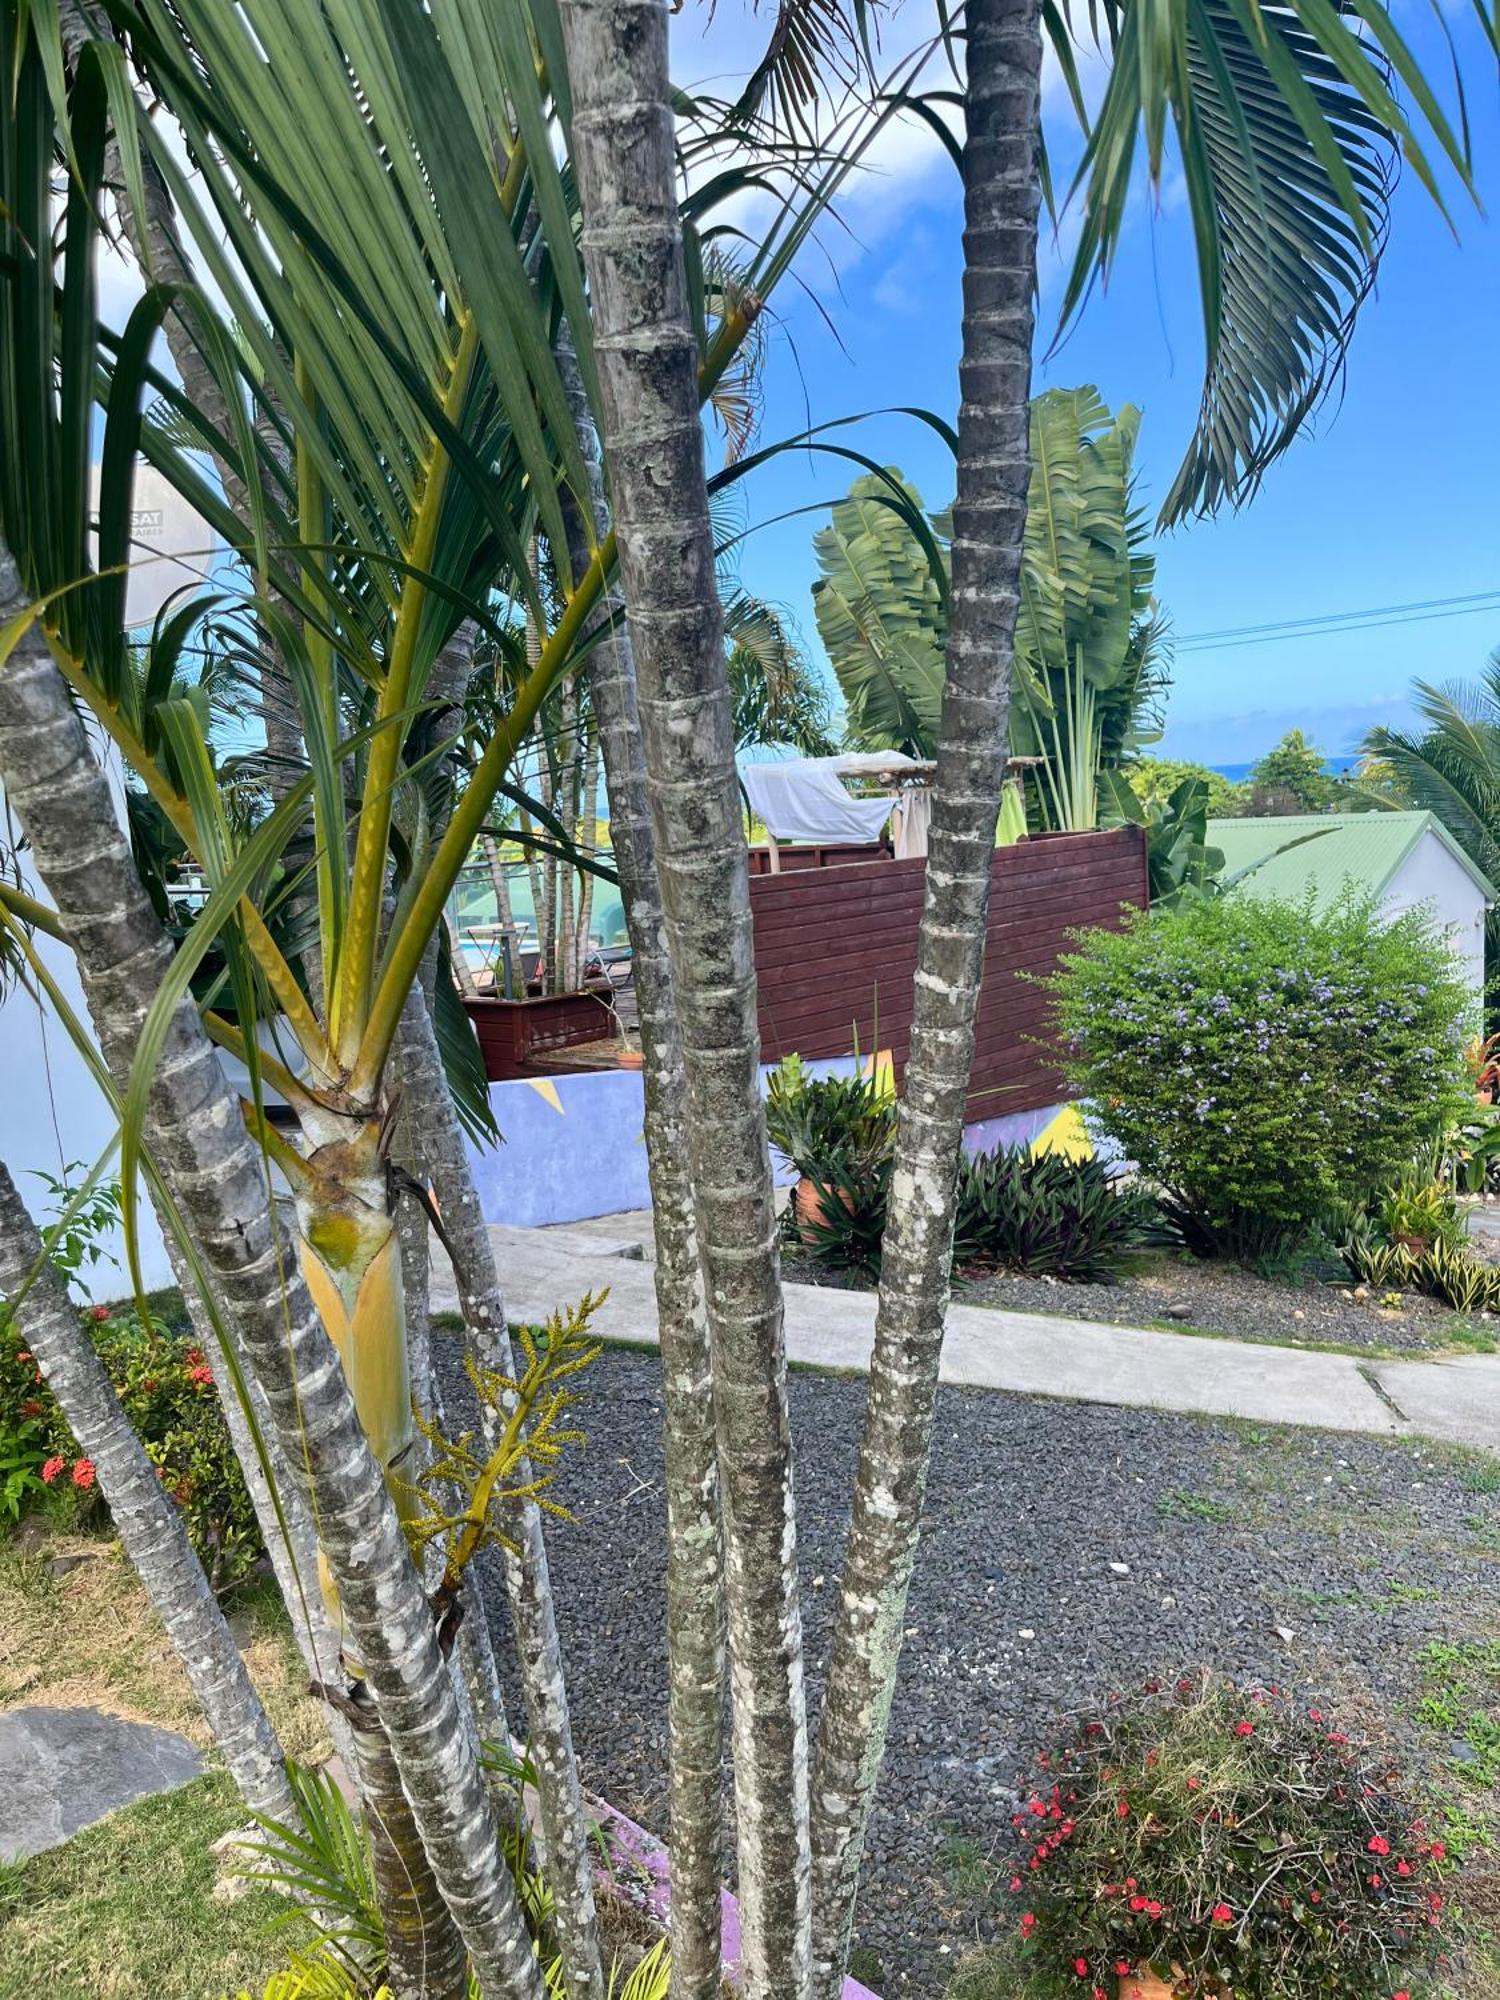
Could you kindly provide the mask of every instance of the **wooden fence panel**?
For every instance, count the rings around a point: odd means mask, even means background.
[[[763,1057],[770,1062],[794,1051],[812,1059],[889,1048],[900,1078],[907,1061],[924,862],[884,859],[753,874],[750,883]],[[1137,828],[1038,837],[995,851],[969,1113],[973,1120],[1041,1108],[1059,1101],[1063,1085],[1046,1049],[1047,998],[1027,977],[1052,971],[1071,931],[1093,926],[1117,927],[1127,907],[1144,907],[1148,894],[1144,836]]]

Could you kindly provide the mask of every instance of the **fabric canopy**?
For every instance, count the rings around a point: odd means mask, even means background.
[[[897,753],[883,753],[878,757],[864,755],[741,765],[740,775],[753,811],[777,841],[820,843],[874,843],[895,802],[887,797],[855,800],[841,783],[841,772],[857,773],[860,769],[893,770],[911,761]]]

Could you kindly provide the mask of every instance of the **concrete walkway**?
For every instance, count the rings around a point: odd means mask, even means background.
[[[1415,1436],[1500,1450],[1500,1356],[1469,1356],[1440,1360],[1365,1361],[1349,1356],[954,1304],[949,1309],[942,1364],[943,1381],[1025,1394],[1391,1436]],[[523,1229],[494,1225],[490,1229],[511,1319],[535,1322],[589,1290],[610,1292],[593,1325],[608,1340],[647,1346],[657,1343],[657,1322],[648,1233],[629,1227],[639,1217],[614,1217],[574,1228]],[[794,1362],[864,1373],[873,1347],[874,1295],[791,1283],[785,1287],[787,1353]],[[457,1309],[451,1273],[439,1252],[433,1275],[433,1310]]]

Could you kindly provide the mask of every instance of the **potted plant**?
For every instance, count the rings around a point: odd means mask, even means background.
[[[810,1077],[800,1056],[788,1055],[769,1076],[766,1110],[769,1139],[790,1161],[800,1175],[792,1199],[803,1236],[827,1218],[829,1199],[844,1199],[839,1191],[845,1180],[869,1180],[891,1155],[895,1140],[896,1102],[885,1075],[879,1073]]]
[[[1277,1690],[1242,1691],[1230,1682],[1204,1677],[1114,1700],[1071,1727],[1041,1762],[1012,1822],[1020,1848],[1008,1883],[1018,1914],[1021,1951],[1037,1992],[1079,1994],[1082,2000],[1385,2000],[1410,2000],[1409,1978],[1431,1954],[1443,1906],[1444,1849],[1404,1794],[1388,1756],[1336,1727],[1319,1705],[1302,1706]]]

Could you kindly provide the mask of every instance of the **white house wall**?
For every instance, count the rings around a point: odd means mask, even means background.
[[[1431,828],[1425,830],[1402,864],[1382,900],[1382,907],[1393,916],[1425,905],[1438,929],[1448,937],[1478,1006],[1482,1001],[1484,985],[1484,939],[1485,897],[1472,876]]]
[[[91,1168],[118,1127],[114,1115],[65,1029],[46,1003],[13,986],[0,996],[0,1152],[26,1204],[38,1220],[44,1220],[52,1200],[37,1174],[38,1170],[60,1179],[66,1166],[81,1162]],[[144,1188],[139,1200],[142,1274],[148,1289],[171,1285],[173,1274]],[[88,1016],[72,954],[54,940],[37,936],[38,952],[75,1012],[86,1024]],[[118,1269],[103,1263],[82,1275],[94,1297],[107,1300],[129,1291],[122,1240],[116,1230],[104,1246],[118,1261]],[[28,893],[50,902],[31,873],[25,852],[20,855],[22,882]],[[8,846],[17,831],[0,795],[0,824]]]

